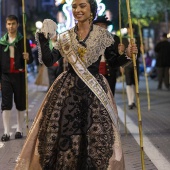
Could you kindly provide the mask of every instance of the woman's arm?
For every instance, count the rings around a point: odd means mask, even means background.
[[[122,66],[129,62],[131,62],[131,58],[129,58],[124,52],[121,56],[118,52],[116,52],[114,45],[112,44],[111,46],[106,48],[105,53],[105,57],[107,61],[110,66],[110,67],[114,68]]]
[[[38,33],[39,35],[39,39],[41,50],[42,60],[44,64],[48,67],[52,66],[52,65],[62,57],[59,51],[60,50],[57,50],[53,48],[52,51],[50,50],[49,45],[49,40],[45,38],[44,34],[42,33]]]

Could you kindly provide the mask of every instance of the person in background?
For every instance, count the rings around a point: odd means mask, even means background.
[[[126,68],[121,68],[121,71],[123,71],[125,76],[126,86],[126,91],[128,102],[128,108],[131,109],[135,108],[136,107],[135,100],[135,84],[134,69],[133,62],[132,62],[125,67]],[[122,38],[122,42],[125,46],[127,48],[130,42],[130,31],[129,24],[127,24],[127,35],[123,36]],[[137,33],[136,30],[135,25],[132,25],[133,30],[134,34],[134,40],[137,45],[137,48],[140,49],[140,40],[138,36],[137,37]],[[140,51],[139,49],[136,59],[136,64],[137,70],[138,80],[139,82],[139,61],[140,55]]]
[[[169,90],[170,89],[169,84],[169,77],[170,61],[170,43],[167,38],[167,33],[163,33],[161,37],[161,41],[157,43],[154,50],[155,50],[156,54],[156,67],[158,79],[158,85],[157,89],[160,90],[162,89],[162,84],[164,80],[164,84],[167,90]]]
[[[107,60],[106,60],[105,56],[102,56],[102,57],[99,68],[99,73],[100,73],[105,76],[110,86],[111,90],[113,94],[114,95],[115,95],[115,91],[116,81],[118,74],[118,70],[119,70],[118,68],[110,67]],[[93,21],[93,24],[100,26],[106,29],[108,28],[108,26],[112,24],[112,22],[108,20],[108,19],[105,15],[103,16],[98,16],[96,20]],[[119,55],[118,50],[118,45],[120,44],[120,40],[118,36],[112,34],[115,42],[114,43],[114,47],[116,55],[120,56]]]
[[[28,65],[33,62],[33,56],[32,58],[31,48],[28,40],[27,39],[26,44],[27,52],[24,52],[24,39],[22,35],[18,31],[19,24],[18,19],[15,15],[9,15],[6,19],[6,26],[7,32],[0,40],[0,85],[2,96],[2,101],[1,105],[2,113],[2,117],[4,128],[4,133],[1,138],[1,141],[5,142],[10,140],[10,119],[11,111],[13,104],[13,94],[14,96],[14,100],[16,107],[17,111],[18,109],[17,116],[17,127],[15,135],[15,139],[18,139],[23,137],[23,129],[24,115],[26,108],[26,93],[25,70],[25,61],[26,59]]]
[[[109,169],[124,170],[124,159],[122,149],[118,123],[118,115],[115,102],[107,80],[103,75],[99,74],[99,68],[101,56],[104,55],[112,67],[117,67],[131,61],[130,57],[132,53],[136,54],[138,50],[135,44],[128,46],[126,53],[120,54],[119,56],[115,55],[114,42],[112,34],[103,28],[92,23],[97,13],[97,4],[96,0],[73,0],[71,5],[73,14],[77,24],[72,28],[58,35],[57,41],[52,51],[49,49],[49,39],[53,37],[56,27],[56,22],[45,18],[41,32],[37,32],[36,37],[39,47],[39,54],[41,54],[43,63],[48,67],[53,65],[58,60],[63,57],[68,61],[68,69],[59,76],[50,88],[38,113],[18,159],[15,170],[30,169],[34,167],[38,170],[42,169],[45,170],[68,169],[83,170],[87,169],[104,170]],[[123,51],[122,46],[119,46],[119,51]]]

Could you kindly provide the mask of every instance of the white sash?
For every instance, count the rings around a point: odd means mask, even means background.
[[[112,121],[114,124],[114,125],[118,127],[117,121],[116,114],[113,108],[107,95],[100,84],[98,82],[94,76],[88,71],[86,67],[82,61],[74,52],[72,48],[71,41],[69,33],[69,31],[62,32],[64,33],[59,34],[59,40],[58,40],[60,44],[62,49],[62,53],[63,57],[66,57],[68,61],[72,66],[77,75],[81,78],[81,79],[91,90],[94,93],[104,106],[108,112]]]

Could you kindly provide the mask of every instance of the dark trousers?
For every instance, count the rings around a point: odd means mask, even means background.
[[[169,89],[169,67],[157,67],[158,82],[158,89],[161,89],[162,87],[162,83],[164,82],[166,88]]]
[[[21,73],[2,73],[1,80],[1,86],[2,98],[1,109],[4,110],[11,110],[13,106],[13,97],[16,107],[17,110],[22,111],[26,110],[26,96],[25,79],[25,73],[23,72]]]
[[[129,65],[125,67],[125,72],[124,73],[125,77],[126,85],[135,85],[135,81],[134,68],[133,63],[129,64]],[[139,82],[139,65],[137,61],[136,64],[136,68],[138,80],[138,84]]]

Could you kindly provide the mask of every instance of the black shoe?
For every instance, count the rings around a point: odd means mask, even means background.
[[[15,139],[21,139],[23,136],[24,135],[20,132],[16,132],[15,135]]]
[[[136,104],[134,103],[130,104],[132,105],[128,105],[129,110],[131,110],[136,107]]]
[[[133,102],[132,105],[135,109],[136,105],[135,102],[134,104]]]
[[[3,141],[9,141],[10,139],[10,135],[4,134],[3,135],[1,138],[1,141],[5,142]]]
[[[133,109],[133,105],[128,105],[129,110],[132,110]]]

